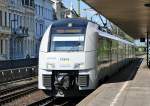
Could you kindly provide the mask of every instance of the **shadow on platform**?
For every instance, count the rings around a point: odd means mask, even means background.
[[[111,83],[125,82],[126,81],[133,80],[136,75],[137,72],[143,60],[143,58],[136,58],[135,61],[134,61],[131,63],[130,63],[126,66],[122,68],[116,73],[109,78],[104,82],[104,84]]]

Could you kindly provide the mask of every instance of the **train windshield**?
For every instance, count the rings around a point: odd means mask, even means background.
[[[84,34],[52,34],[51,40],[50,51],[83,51],[84,49]]]

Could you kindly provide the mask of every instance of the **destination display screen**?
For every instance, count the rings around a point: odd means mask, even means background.
[[[85,33],[85,29],[83,28],[55,28],[53,29],[52,30],[52,34],[81,34]]]

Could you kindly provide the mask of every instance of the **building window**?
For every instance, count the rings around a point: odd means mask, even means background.
[[[16,26],[17,29],[19,25],[19,15],[17,15],[16,20],[17,24],[16,22],[17,25]]]
[[[37,9],[37,5],[35,5],[35,13],[36,15],[38,10]]]
[[[30,28],[31,24],[31,16],[28,16],[28,26],[30,32],[31,30],[31,26]]]
[[[29,6],[29,0],[25,0],[25,5]]]
[[[25,38],[24,41],[23,49],[24,47],[23,51],[24,49],[24,54],[26,54],[26,47],[27,43]]]
[[[22,26],[24,26],[25,28],[26,18],[24,15],[22,18]]]
[[[9,0],[9,3],[14,6],[16,2],[15,0]]]
[[[25,3],[24,0],[22,0],[22,5],[26,4]]]
[[[16,13],[15,22],[15,28],[19,27],[18,26],[18,15]]]
[[[22,22],[22,16],[20,16],[20,25],[21,27],[23,23]]]
[[[5,26],[7,26],[7,12],[5,12]]]
[[[16,56],[20,55],[19,54],[19,48],[20,50],[19,46],[19,42],[20,41],[16,40]]]
[[[8,53],[8,40],[6,38],[5,43],[5,54]]]
[[[21,56],[23,56],[23,42],[21,42]]]
[[[0,9],[0,26],[2,26],[2,11]]]
[[[34,0],[30,0],[30,6],[33,7],[34,7]]]
[[[20,0],[18,1],[20,6],[22,6],[22,1]]]
[[[40,5],[40,17],[42,13],[42,9]]]
[[[40,38],[42,36],[43,32],[43,24],[40,24]]]
[[[9,13],[9,27],[11,27],[11,13]]]
[[[43,15],[43,9],[44,11],[43,7],[41,7],[42,11],[42,17]]]
[[[47,13],[48,15],[47,9],[46,7],[45,12],[46,10],[46,14],[45,18],[47,19]]]
[[[3,40],[0,40],[0,54],[3,54]]]
[[[15,26],[16,14],[14,14],[14,19],[13,17],[12,24],[13,22],[12,28],[15,28],[16,24]]]
[[[28,24],[27,26],[29,29],[30,25],[30,16],[28,16],[27,18]]]
[[[37,31],[37,22],[36,24],[36,33]]]
[[[20,16],[18,14],[18,27],[22,26],[21,25],[20,20]]]
[[[39,14],[37,15],[40,15],[40,6],[39,4],[38,9]]]

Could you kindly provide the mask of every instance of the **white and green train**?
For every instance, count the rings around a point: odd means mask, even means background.
[[[99,25],[87,20],[81,19],[66,19],[54,22],[46,31],[42,39],[40,47],[39,55],[38,84],[38,88],[47,91],[51,92],[54,96],[76,96],[83,91],[93,90],[98,86],[98,82],[101,81],[115,73],[122,67],[130,62],[134,57],[135,53],[134,44],[128,41],[122,39],[113,35],[101,31]]]

